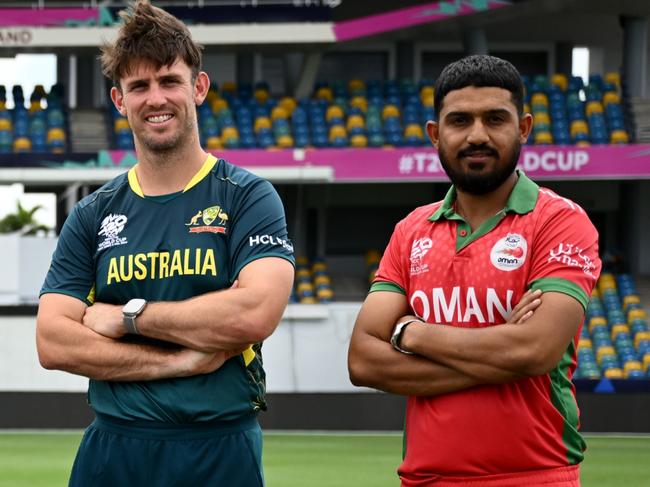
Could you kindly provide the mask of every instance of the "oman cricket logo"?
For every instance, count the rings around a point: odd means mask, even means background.
[[[518,234],[509,234],[496,242],[491,251],[490,258],[493,265],[498,269],[504,271],[511,271],[517,269],[523,265],[525,261],[527,253],[527,243],[524,237]]]

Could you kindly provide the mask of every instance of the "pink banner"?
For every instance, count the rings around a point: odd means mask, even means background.
[[[98,8],[47,8],[41,9],[19,8],[0,9],[0,27],[17,26],[64,26],[70,22],[75,23],[97,21],[98,17]]]
[[[405,8],[389,12],[336,23],[334,27],[334,33],[337,41],[344,41],[399,29],[421,24],[435,22],[457,16],[470,14],[511,5],[510,1],[498,0],[449,0],[432,2],[418,6]]]
[[[237,150],[214,151],[215,155],[242,167],[256,168],[279,167],[332,167],[335,182],[370,181],[447,181],[436,151],[430,148],[407,147],[387,149],[351,149]],[[599,179],[650,179],[650,144],[634,144],[630,145],[580,147],[570,146],[528,146],[523,148],[519,167],[536,180]],[[99,159],[104,167],[109,160],[114,165],[124,166],[131,165],[135,160],[134,153],[122,151],[100,152]]]

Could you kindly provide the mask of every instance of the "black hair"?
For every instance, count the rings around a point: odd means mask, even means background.
[[[520,73],[510,62],[493,56],[485,55],[471,55],[451,63],[446,66],[436,81],[434,90],[435,96],[434,107],[438,118],[443,105],[444,98],[450,91],[457,90],[470,86],[479,87],[494,87],[506,89],[511,92],[512,100],[518,111],[519,115],[523,115],[524,88]]]

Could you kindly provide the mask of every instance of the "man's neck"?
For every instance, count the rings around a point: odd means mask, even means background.
[[[502,185],[493,192],[482,195],[475,195],[464,192],[457,189],[456,198],[456,212],[460,214],[470,226],[473,232],[480,227],[485,221],[495,215],[505,207],[509,197],[518,179],[518,173],[514,172]]]
[[[148,196],[154,196],[174,193],[183,190],[201,168],[209,155],[199,146],[189,144],[181,150],[165,152],[138,151],[138,164],[136,168],[136,174],[143,193]]]

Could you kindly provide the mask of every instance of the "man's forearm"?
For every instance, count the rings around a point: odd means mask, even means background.
[[[350,349],[349,367],[351,380],[355,385],[370,387],[396,394],[405,395],[428,396],[452,392],[468,388],[480,384],[475,378],[442,364],[436,363],[425,358],[413,355],[406,355],[397,351],[388,343],[376,337],[365,336],[362,344],[358,342]]]
[[[98,380],[125,381],[151,380],[192,375],[186,363],[179,354],[181,348],[164,348],[151,345],[129,343],[105,337],[66,317],[56,317],[46,326],[39,326],[37,341],[41,363],[45,368],[60,370]]]

